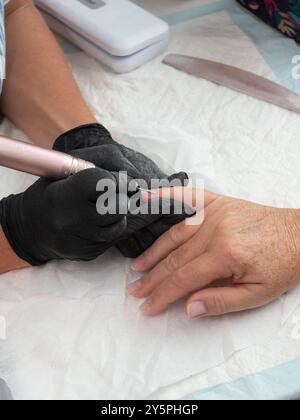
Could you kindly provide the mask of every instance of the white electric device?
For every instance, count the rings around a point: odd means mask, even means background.
[[[76,45],[86,52],[105,64],[118,73],[125,73],[135,69],[159,55],[166,49],[169,39],[169,27],[167,23],[128,0],[34,0],[37,6],[43,14],[50,28]]]

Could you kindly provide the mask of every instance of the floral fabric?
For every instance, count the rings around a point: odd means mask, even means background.
[[[300,0],[237,0],[239,3],[267,23],[273,26],[289,37],[294,39],[300,43]]]

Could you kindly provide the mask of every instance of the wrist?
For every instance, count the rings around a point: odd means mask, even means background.
[[[0,264],[0,274],[3,274],[10,271],[26,268],[31,266],[27,262],[18,257],[11,247],[3,231],[1,225],[0,227],[0,247],[1,251]]]
[[[35,230],[33,226],[31,226],[31,218],[26,218],[23,204],[25,192],[17,195],[12,195],[3,199],[0,203],[0,224],[2,236],[2,245],[5,250],[7,259],[11,261],[12,265],[8,271],[15,269],[33,266],[41,265],[43,262],[38,261],[30,250],[34,248],[32,244],[37,248],[37,242],[34,238]]]

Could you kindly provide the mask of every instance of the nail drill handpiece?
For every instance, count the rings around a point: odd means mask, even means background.
[[[95,165],[89,162],[71,156],[67,154],[51,150],[44,149],[33,145],[2,136],[0,136],[0,165],[5,167],[52,180],[57,180],[64,179],[81,171],[91,168],[95,168]]]
[[[30,144],[3,136],[0,136],[0,165],[7,168],[12,169],[52,180],[61,180],[87,169],[96,168],[93,163],[77,158],[67,154],[56,151],[46,149]],[[154,191],[143,189],[136,184],[136,192],[144,192],[150,194],[155,194]],[[115,174],[116,178],[118,174]]]

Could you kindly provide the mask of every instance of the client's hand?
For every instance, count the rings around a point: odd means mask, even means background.
[[[299,283],[300,275],[300,211],[296,210],[271,208],[240,200],[206,193],[205,200],[205,220],[200,226],[189,226],[184,222],[174,227],[162,237],[143,256],[136,260],[133,266],[135,270],[142,272],[151,271],[135,283],[129,286],[128,292],[138,298],[147,298],[141,309],[145,315],[156,315],[164,311],[174,302],[189,295],[186,305],[187,314],[191,317],[213,316],[260,307],[274,300]],[[226,279],[230,284],[226,287],[217,287],[214,282]],[[202,192],[193,191],[194,195]]]
[[[151,180],[178,180],[178,185],[183,185],[188,178],[186,173],[182,173],[176,174],[168,178],[157,166],[155,163],[144,155],[117,143],[112,138],[110,134],[104,127],[99,124],[91,124],[76,128],[64,134],[57,139],[54,145],[54,149],[79,157],[92,162],[97,166],[113,172],[126,171],[130,178],[146,181],[148,188],[151,188]],[[144,215],[133,216],[129,214],[127,224],[127,233],[126,238],[119,242],[118,247],[124,256],[133,258],[139,255],[153,244],[157,238],[167,231],[171,226],[185,219],[186,214],[178,215],[171,214],[162,216]]]
[[[116,188],[112,193],[122,208],[128,209],[128,200],[127,195],[116,194],[117,188],[117,180],[111,173],[97,168],[81,172],[65,180],[54,182],[41,179],[34,184],[24,193],[3,199],[0,203],[0,223],[7,238],[14,252],[23,260],[32,265],[39,265],[52,260],[64,259],[73,260],[83,260],[88,261],[96,258],[114,244],[124,233],[126,229],[126,215],[118,215],[115,208],[106,215],[98,215],[96,207],[96,202],[101,194],[95,190],[99,180],[110,180]],[[113,206],[116,200],[108,200],[112,204]]]

